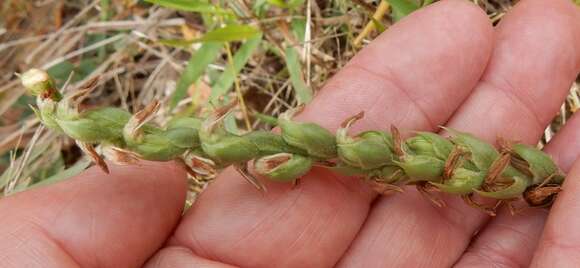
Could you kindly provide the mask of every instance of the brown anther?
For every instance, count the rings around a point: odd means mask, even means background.
[[[404,189],[399,186],[392,184],[378,182],[380,181],[373,180],[370,184],[373,189],[377,192],[382,195],[387,195],[395,193],[403,193]]]
[[[160,105],[159,101],[155,100],[154,101],[141,110],[134,114],[129,120],[125,126],[123,132],[124,130],[125,135],[128,135],[133,138],[137,138],[140,134],[140,130],[142,126],[151,120],[151,119],[159,109]]]
[[[510,153],[514,150],[512,148],[514,142],[507,140],[501,137],[498,137],[496,143],[498,144],[500,153],[501,152],[506,152]]]
[[[341,124],[341,128],[346,128],[351,126],[352,124],[361,119],[364,117],[364,111],[362,111],[358,113],[357,114],[350,117],[344,120]]]
[[[398,129],[393,125],[392,124],[390,128],[393,139],[394,145],[394,153],[400,158],[402,158],[404,155],[403,148],[402,150],[402,145],[403,141],[400,133]]]
[[[423,181],[416,184],[416,186],[417,190],[425,197],[431,201],[434,205],[440,208],[445,207],[446,203],[440,198],[433,195],[434,188],[435,189],[439,190],[438,189],[432,185],[427,182]]]
[[[556,177],[558,175],[555,173],[549,176],[545,179],[544,180],[541,184],[540,184],[535,188],[539,188],[543,187],[549,183],[550,183],[552,179]]]
[[[444,182],[452,177],[453,175],[454,170],[459,167],[462,163],[462,158],[465,154],[465,153],[460,147],[456,146],[455,146],[449,155],[445,163],[443,177],[443,182]]]
[[[141,157],[136,153],[123,149],[117,147],[103,146],[103,153],[107,159],[111,160],[112,161],[117,164],[126,165],[136,164],[140,161]]]
[[[94,147],[91,144],[77,141],[76,143],[83,152],[90,156],[94,163],[102,169],[105,173],[109,174],[110,172],[108,167],[106,163],[102,157],[96,152]]]
[[[267,191],[266,187],[259,180],[249,173],[248,169],[247,164],[243,163],[245,164],[238,164],[234,165],[234,167],[243,178],[251,184],[259,191],[262,193],[266,193]]]
[[[520,214],[529,207],[527,206],[523,206],[517,207],[514,205],[516,202],[517,201],[521,199],[522,198],[515,198],[517,199],[508,200],[504,200],[504,201],[506,204],[510,213],[510,215],[514,216]]]
[[[498,207],[502,204],[502,200],[498,200],[493,206],[485,205],[479,203],[474,200],[473,199],[474,193],[469,193],[471,194],[466,194],[461,196],[465,203],[470,206],[476,208],[489,215],[493,217],[497,215],[496,211]]]
[[[45,99],[58,100],[59,96],[58,90],[54,88],[49,89],[41,93],[40,98],[44,100]]]
[[[510,161],[511,166],[518,170],[520,172],[524,174],[529,177],[534,177],[534,175],[530,169],[529,165],[526,160],[523,159],[517,155],[513,154],[512,155]]]
[[[276,168],[282,164],[286,163],[287,162],[291,159],[291,155],[289,154],[280,154],[276,156],[278,157],[272,157],[265,161],[266,167],[266,169],[271,170]]]
[[[142,124],[147,121],[148,121],[149,118],[159,110],[160,106],[160,102],[156,100],[154,100],[144,108],[136,113],[135,112],[134,118],[140,123],[138,124]]]
[[[73,101],[77,106],[81,101],[82,103],[83,99],[97,87],[99,79],[99,77],[94,77],[86,82],[82,85],[81,85],[77,91],[75,91],[67,97],[69,99]]]
[[[403,170],[399,169],[396,170],[396,171],[391,174],[388,178],[388,181],[394,181],[398,178],[400,177],[398,176],[404,175],[404,174]]]
[[[199,182],[198,178],[198,174],[188,165],[186,163],[183,159],[179,158],[174,161],[179,165],[179,166],[185,170],[187,174],[191,176],[196,182]]]
[[[554,200],[558,193],[562,191],[562,187],[559,185],[548,185],[546,186],[538,187],[534,186],[530,187],[524,192],[523,196],[525,201],[532,207],[543,207],[550,206]]]
[[[216,176],[217,172],[215,168],[215,164],[212,160],[197,156],[192,154],[188,157],[188,161],[189,165],[194,172],[199,175],[208,176],[212,177]]]
[[[490,185],[494,183],[501,175],[508,165],[510,164],[511,156],[509,153],[502,153],[499,158],[496,159],[491,165],[484,181],[486,185]]]

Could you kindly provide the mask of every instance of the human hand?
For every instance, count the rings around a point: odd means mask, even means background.
[[[531,262],[536,266],[579,266],[580,262],[575,251],[580,247],[580,180],[580,161],[573,165],[580,152],[580,118],[577,114],[545,149],[569,173],[562,192],[548,215],[545,210],[530,209],[513,217],[503,210],[494,219],[466,205],[458,197],[446,197],[447,208],[436,208],[412,189],[394,196],[378,196],[358,179],[340,177],[325,170],[315,169],[293,190],[291,185],[266,182],[268,194],[260,194],[233,171],[228,169],[205,191],[185,216],[181,216],[186,190],[185,174],[175,164],[146,162],[136,166],[112,166],[111,175],[105,176],[94,168],[75,178],[55,185],[15,195],[0,201],[0,267],[135,267],[146,263],[150,267],[324,267],[336,265],[343,267],[445,267],[455,264],[459,266],[525,266]],[[466,1],[451,0],[437,3],[415,13],[398,23],[361,52],[327,84],[310,106],[299,116],[300,120],[313,121],[333,130],[346,118],[362,110],[367,114],[355,130],[387,128],[391,123],[403,129],[435,131],[440,124],[471,133],[492,142],[499,136],[533,144],[541,137],[544,128],[557,112],[580,68],[580,11],[567,0],[524,0],[505,17],[498,28],[492,29],[485,14]]]

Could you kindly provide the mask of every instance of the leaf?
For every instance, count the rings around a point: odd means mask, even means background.
[[[424,0],[422,4],[422,7],[432,4],[434,0]]]
[[[248,40],[240,47],[236,53],[233,58],[233,66],[228,65],[224,72],[216,79],[217,82],[212,86],[212,90],[210,98],[210,102],[215,102],[218,98],[228,92],[235,80],[237,75],[246,64],[250,58],[261,42],[262,38],[261,33],[256,37],[252,38]]]
[[[305,104],[311,101],[313,93],[311,89],[305,84],[301,70],[302,68],[300,64],[299,58],[298,54],[294,48],[288,47],[285,51],[286,56],[285,59],[287,68],[290,75],[290,79],[296,94],[297,99],[300,104]]]
[[[278,119],[275,117],[265,114],[257,112],[253,113],[254,117],[263,122],[269,125],[273,126],[277,126],[278,124]]]
[[[64,180],[77,175],[84,171],[88,167],[89,167],[92,162],[86,159],[82,159],[69,168],[64,170],[63,171],[45,179],[28,187],[27,189],[37,188],[38,187],[53,184],[60,181]],[[18,190],[24,190],[23,188]],[[19,191],[14,191],[17,192]]]
[[[160,39],[158,42],[163,45],[178,48],[187,48],[190,46],[195,42],[191,40],[181,39]]]
[[[267,2],[273,5],[277,6],[281,8],[285,8],[290,9],[296,8],[302,5],[305,1],[306,0],[291,0],[287,1],[283,0],[267,0]]]
[[[144,0],[150,3],[159,5],[168,8],[184,11],[193,12],[207,13],[228,14],[232,12],[221,9],[214,5],[200,1],[192,0]]]
[[[195,41],[198,42],[221,42],[240,41],[252,38],[259,34],[260,30],[257,28],[252,26],[246,25],[231,24],[218,29],[211,31],[207,33],[201,38]]]
[[[190,40],[178,39],[164,39],[159,41],[161,44],[173,47],[187,47],[195,43],[216,42],[221,42],[242,41],[254,37],[260,33],[259,29],[255,27],[246,25],[229,25],[207,33],[202,37],[197,39]]]
[[[170,99],[170,109],[175,108],[179,101],[185,97],[188,89],[191,84],[195,83],[204,72],[208,65],[214,61],[214,60],[219,54],[223,45],[222,43],[209,42],[203,44],[197,51],[196,53],[192,55],[185,69],[178,82],[175,90]]]
[[[371,18],[371,20],[378,32],[381,33],[385,31],[386,30],[386,26],[381,22],[378,20],[374,18]]]
[[[393,11],[392,14],[396,22],[400,20],[404,17],[408,15],[419,8],[419,6],[415,3],[409,0],[391,0],[387,1],[389,2]]]
[[[293,19],[291,23],[292,32],[293,32],[299,42],[304,42],[306,27],[306,20],[302,19]]]

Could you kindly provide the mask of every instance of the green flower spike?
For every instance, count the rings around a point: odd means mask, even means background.
[[[283,153],[278,153],[278,154],[262,157],[255,161],[255,169],[257,173],[265,176],[274,181],[294,181],[306,174],[312,167],[313,161],[311,158],[295,154]]]
[[[164,128],[148,123],[159,107],[159,103],[153,103],[134,115],[120,109],[108,107],[79,111],[79,99],[96,86],[96,79],[72,92],[78,92],[70,96],[62,97],[47,74],[39,70],[32,70],[22,75],[22,80],[28,91],[37,96],[38,107],[35,111],[43,123],[52,130],[63,133],[75,139],[82,150],[92,157],[96,163],[106,170],[106,164],[93,147],[96,143],[107,157],[121,163],[134,163],[140,159],[160,161],[177,160],[195,178],[201,181],[214,177],[221,168],[233,165],[242,176],[260,190],[265,191],[265,187],[248,172],[248,162],[254,161],[255,172],[275,181],[295,181],[306,173],[316,164],[347,176],[362,177],[381,193],[401,191],[403,185],[414,185],[437,205],[444,204],[432,196],[430,190],[436,190],[460,196],[469,204],[494,215],[496,206],[488,207],[478,204],[471,199],[476,194],[498,200],[496,204],[522,198],[532,207],[549,206],[560,190],[564,175],[549,156],[534,147],[522,144],[502,144],[499,151],[492,145],[469,134],[447,129],[452,135],[448,139],[431,132],[416,132],[414,136],[404,140],[396,128],[392,127],[390,133],[381,131],[366,131],[353,136],[349,136],[350,127],[364,115],[361,113],[346,120],[335,134],[316,124],[291,121],[292,116],[300,109],[287,111],[278,120],[281,134],[265,131],[251,131],[242,135],[228,132],[224,125],[224,119],[234,104],[219,110],[204,120],[188,117],[172,119]]]
[[[378,131],[368,131],[361,133],[354,137],[348,136],[348,131],[355,122],[363,118],[364,114],[362,112],[344,121],[341,127],[337,131],[336,136],[337,150],[339,159],[350,166],[366,170],[379,168],[393,162],[392,161],[393,156],[392,149],[392,139],[390,135],[386,133]]]
[[[306,151],[308,155],[320,159],[331,159],[337,157],[337,150],[335,136],[326,129],[314,123],[304,123],[296,122],[291,120],[294,114],[301,110],[303,108],[299,108],[295,110],[290,110],[282,114],[279,118],[278,122],[282,132],[282,139],[290,145]]]

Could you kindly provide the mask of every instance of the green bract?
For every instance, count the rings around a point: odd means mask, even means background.
[[[334,135],[326,129],[314,123],[306,123],[296,122],[291,120],[289,114],[283,114],[278,121],[279,126],[282,131],[282,139],[290,145],[306,151],[311,156],[321,159],[327,159],[336,157],[337,153],[337,148]]]
[[[370,131],[364,132],[355,137],[349,137],[345,135],[341,135],[340,129],[336,139],[339,159],[351,166],[367,170],[381,167],[392,162],[392,140],[389,134],[377,131]]]
[[[313,162],[311,158],[295,154],[283,153],[272,155],[260,158],[255,162],[255,168],[257,173],[266,176],[271,179],[277,181],[293,181],[303,176],[312,168]]]

